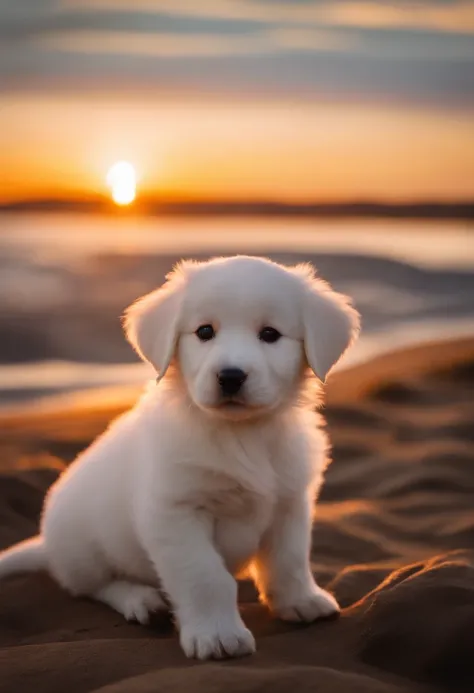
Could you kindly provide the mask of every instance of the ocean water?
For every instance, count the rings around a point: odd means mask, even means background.
[[[160,284],[173,264],[182,257],[206,258],[213,255],[241,253],[265,255],[283,262],[312,261],[322,277],[331,282],[335,288],[352,296],[363,317],[363,337],[341,364],[342,368],[384,351],[427,340],[474,334],[474,226],[467,222],[432,222],[377,220],[332,220],[237,218],[135,218],[128,215],[114,219],[79,215],[1,214],[0,219],[0,403],[8,405],[60,393],[98,387],[137,383],[153,375],[147,366],[140,364],[121,334],[120,315],[132,300]]]

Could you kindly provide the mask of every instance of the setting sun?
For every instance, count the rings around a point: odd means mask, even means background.
[[[134,201],[136,194],[136,173],[133,165],[125,161],[121,161],[116,163],[109,169],[106,180],[108,185],[111,189],[114,202],[119,205],[127,205]]]

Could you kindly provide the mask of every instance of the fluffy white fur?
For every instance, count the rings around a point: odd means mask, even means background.
[[[335,599],[314,582],[309,559],[313,507],[326,463],[327,442],[312,402],[303,395],[309,381],[308,366],[322,381],[358,333],[358,316],[347,300],[314,276],[311,266],[286,268],[261,258],[237,257],[201,263],[183,262],[172,272],[164,286],[139,300],[127,310],[125,321],[127,336],[140,355],[154,365],[161,381],[149,387],[134,408],[123,415],[74,462],[50,490],[45,501],[39,536],[0,554],[0,577],[22,571],[45,569],[71,594],[88,596],[108,604],[129,619],[147,623],[150,612],[167,607],[161,595],[166,595],[179,628],[181,645],[187,656],[202,658],[245,655],[255,650],[255,640],[238,613],[236,577],[246,572],[252,574],[263,600],[280,619],[309,622],[339,611]],[[217,377],[221,368],[241,368],[248,377],[234,402],[222,398]],[[257,337],[264,326],[276,328],[283,336],[274,343],[265,343]],[[216,337],[203,343],[194,333],[202,324],[213,324]]]

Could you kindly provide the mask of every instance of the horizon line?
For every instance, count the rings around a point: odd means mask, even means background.
[[[124,215],[128,214],[142,216],[203,214],[208,215],[307,216],[375,216],[433,218],[474,219],[474,199],[449,200],[423,199],[389,201],[385,200],[353,199],[334,201],[317,200],[306,202],[260,199],[251,200],[173,197],[142,196],[128,206],[116,206],[109,197],[99,195],[76,197],[34,197],[0,202],[0,212],[76,212]]]

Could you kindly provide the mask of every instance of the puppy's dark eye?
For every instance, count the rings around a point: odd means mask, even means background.
[[[282,335],[279,331],[274,328],[266,326],[260,331],[258,336],[260,340],[266,343],[274,343],[280,339]]]
[[[209,341],[213,339],[215,335],[215,330],[211,324],[206,324],[200,326],[195,333],[199,340],[204,342]]]

